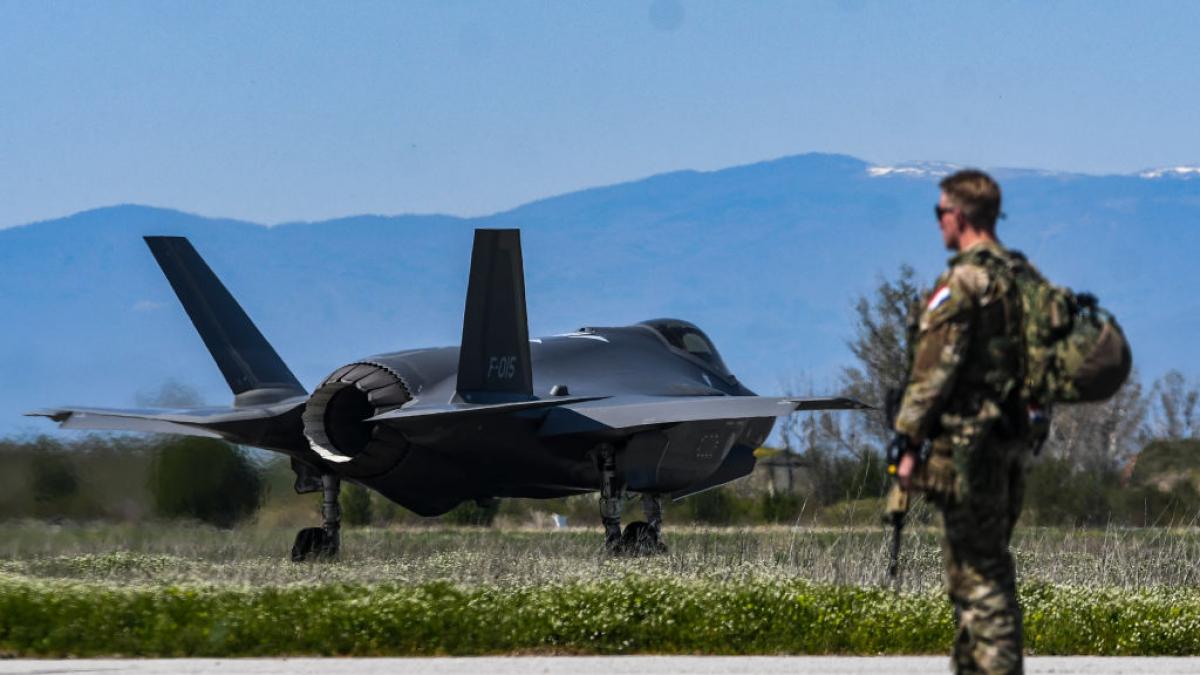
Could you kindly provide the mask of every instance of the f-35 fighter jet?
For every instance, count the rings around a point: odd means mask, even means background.
[[[371,356],[337,368],[309,394],[187,240],[179,237],[145,237],[148,245],[233,392],[232,407],[189,409],[111,409],[66,407],[31,412],[71,429],[127,430],[211,437],[283,453],[291,458],[298,493],[324,491],[323,526],[301,530],[291,551],[295,560],[336,554],[340,545],[338,496],[342,479],[361,484],[422,516],[442,515],[463,501],[512,497],[549,498],[599,491],[606,546],[612,552],[647,553],[666,550],[660,539],[662,496],[681,498],[748,475],[755,465],[754,450],[768,437],[776,417],[800,410],[865,408],[861,403],[845,398],[758,397],[736,380],[705,333],[684,320],[658,319],[622,327],[589,327],[561,335],[529,339],[519,230],[476,230],[461,346],[407,350]],[[646,519],[621,528],[621,507],[628,493],[640,494]]]

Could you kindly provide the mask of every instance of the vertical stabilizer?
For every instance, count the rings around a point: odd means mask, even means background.
[[[476,229],[475,234],[458,371],[457,390],[460,397],[467,402],[482,403],[532,398],[532,375],[527,320],[522,255],[518,229],[499,230]]]
[[[234,394],[236,404],[264,403],[306,393],[304,389],[276,352],[185,237],[147,236],[146,242]]]

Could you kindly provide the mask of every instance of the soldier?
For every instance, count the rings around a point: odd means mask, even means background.
[[[984,172],[966,169],[944,179],[935,211],[945,246],[956,253],[923,305],[910,347],[913,367],[894,426],[902,451],[897,474],[902,488],[924,491],[943,515],[946,584],[958,624],[952,664],[957,673],[1022,673],[1022,614],[1016,597],[1015,568],[1008,544],[1021,504],[1027,415],[1021,391],[1025,367],[1021,297],[1007,262],[1010,254],[998,242],[995,227],[1001,204],[1000,186]],[[921,463],[916,450],[929,440],[928,458]]]

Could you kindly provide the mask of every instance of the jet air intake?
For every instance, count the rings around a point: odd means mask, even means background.
[[[318,387],[307,402],[302,418],[305,435],[314,451],[323,458],[338,465],[339,472],[352,477],[368,477],[388,471],[404,458],[408,448],[407,439],[397,430],[384,423],[368,422],[368,418],[398,408],[411,399],[408,388],[402,378],[393,370],[381,364],[368,362],[359,362],[347,365],[335,371]]]

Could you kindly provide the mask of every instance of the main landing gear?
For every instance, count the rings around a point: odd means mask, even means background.
[[[613,555],[643,556],[665,554],[668,549],[661,539],[662,511],[660,497],[654,494],[642,494],[642,507],[646,521],[635,521],[628,524],[622,532],[621,517],[626,492],[616,476],[615,449],[606,444],[599,447],[598,460],[601,476],[600,510],[605,532],[605,550]]]
[[[298,532],[292,550],[292,560],[296,562],[331,559],[337,556],[340,548],[340,529],[341,511],[339,503],[340,485],[340,478],[329,473],[321,476],[323,492],[323,502],[322,507],[323,525],[319,527],[305,528]]]

